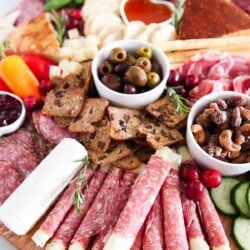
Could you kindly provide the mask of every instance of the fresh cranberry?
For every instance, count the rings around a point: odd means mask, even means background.
[[[185,98],[186,97],[188,92],[187,91],[185,88],[186,87],[180,86],[177,88],[176,89],[176,93],[180,95]]]
[[[182,73],[177,70],[170,70],[170,73],[168,78],[167,85],[172,86],[176,86],[181,85],[184,79]]]
[[[37,101],[35,97],[33,96],[27,96],[29,97],[25,97],[24,100],[23,99],[26,108],[31,111],[36,109],[37,107]]]
[[[81,22],[77,19],[73,18],[70,17],[66,24],[66,29],[68,30],[76,28],[78,28],[78,27],[80,23]]]
[[[189,162],[191,163],[182,164],[180,171],[180,174],[183,179],[187,181],[193,181],[199,179],[199,176],[200,172],[198,166],[193,162]]]
[[[45,94],[53,88],[53,84],[52,84],[51,80],[45,79],[47,80],[42,80],[39,85],[39,87],[42,93]]]
[[[81,11],[80,9],[74,9],[71,14],[72,17],[78,20],[82,20],[82,16]]]
[[[187,198],[193,200],[197,201],[200,200],[201,197],[204,191],[204,186],[199,180],[195,180],[191,182],[188,182],[186,185],[185,191],[186,189],[186,194]]]
[[[211,188],[215,188],[219,186],[221,182],[222,178],[220,173],[218,171],[214,170],[206,170],[201,173],[200,178],[203,184],[207,187]]]
[[[185,87],[189,89],[193,89],[194,87],[198,85],[199,81],[198,77],[193,74],[189,75],[188,74],[185,78]]]

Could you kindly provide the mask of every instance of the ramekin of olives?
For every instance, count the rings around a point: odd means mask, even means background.
[[[169,63],[167,58],[161,50],[147,42],[135,40],[121,40],[108,45],[100,50],[98,54],[95,57],[92,64],[92,73],[97,90],[100,96],[106,98],[113,104],[121,106],[141,109],[150,103],[158,99],[164,90],[169,73]]]

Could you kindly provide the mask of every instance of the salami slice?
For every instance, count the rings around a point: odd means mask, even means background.
[[[187,236],[188,237],[190,250],[200,249],[205,250],[209,250],[209,247],[204,237],[200,223],[197,213],[196,209],[196,205],[194,201],[190,200],[186,197],[185,192],[182,192],[181,199],[182,199],[182,203],[184,219],[186,228]]]
[[[119,217],[119,216],[127,201],[129,196],[129,192],[133,184],[136,177],[137,176],[133,173],[128,172],[123,175],[120,185],[120,189],[119,202],[118,200],[116,211],[111,222],[108,227],[107,227],[99,233],[95,239],[93,244],[92,246],[92,250],[102,250],[107,240],[111,233],[113,228]]]
[[[75,249],[87,249],[88,244],[92,236],[96,235],[107,227],[110,223],[115,213],[117,205],[117,201],[119,197],[119,191],[120,179],[122,175],[122,170],[117,168],[111,168],[101,188],[89,210],[86,215],[77,231],[72,240],[70,248]]]
[[[145,169],[142,173],[138,178],[130,194],[129,199],[124,208],[119,218],[107,243],[104,248],[106,250],[116,249],[123,250],[129,250],[133,244],[137,234],[142,226],[151,208],[154,203],[156,198],[165,179],[169,172],[170,168],[170,164],[166,162],[160,157],[155,155],[150,158]]]
[[[141,250],[143,246],[143,239],[145,227],[145,225],[143,225],[141,229],[139,231],[133,244],[130,250]]]
[[[39,245],[44,246],[49,239],[53,236],[60,225],[73,205],[72,204],[72,200],[76,187],[77,183],[75,179],[68,187],[59,200],[50,212],[44,221],[40,226],[38,230],[33,237],[33,238],[40,239]],[[89,181],[93,173],[93,171],[92,170],[88,168],[86,173],[86,177],[88,181]]]
[[[146,226],[144,235],[143,240],[143,250],[163,250],[164,248],[164,238],[163,234],[162,215],[162,210],[160,197],[159,195],[157,199],[155,202],[154,206],[152,207],[150,212],[146,221]]]
[[[203,194],[201,198],[197,204],[199,209],[202,225],[207,237],[209,245],[211,249],[230,249],[229,242],[224,230],[224,229],[219,216],[210,197],[209,192],[205,189]]]
[[[50,244],[47,246],[47,250],[58,249],[67,249],[69,244],[80,224],[87,212],[94,199],[102,185],[105,179],[107,173],[100,168],[99,168],[91,179],[87,189],[85,189],[83,193],[84,199],[84,203],[82,207],[80,212],[77,212],[73,206],[66,218],[57,231]]]
[[[13,165],[9,162],[4,161],[0,161],[0,206],[5,201],[20,184],[21,182],[18,174],[13,167]]]
[[[177,171],[172,169],[166,179],[163,185],[161,194],[162,196],[163,213],[164,229],[165,245],[165,249],[172,250],[187,250],[189,249],[187,240],[182,208],[180,192],[180,183]]]

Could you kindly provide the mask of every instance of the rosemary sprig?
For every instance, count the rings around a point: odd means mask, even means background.
[[[0,55],[1,59],[5,59],[7,57],[5,53],[5,49],[7,48],[11,48],[11,44],[10,41],[5,40],[1,42],[0,43]]]
[[[57,39],[58,39],[60,45],[62,45],[64,37],[65,29],[65,24],[66,18],[64,13],[58,14],[55,10],[51,10],[50,15],[51,20],[57,35]]]
[[[183,15],[185,4],[185,0],[177,0],[175,10],[174,17],[172,23],[175,26],[177,33],[179,29],[179,25]]]
[[[83,166],[79,175],[76,181],[77,181],[76,188],[73,198],[73,205],[74,205],[77,212],[80,212],[81,210],[81,206],[84,202],[84,197],[82,193],[82,188],[83,186],[87,186],[87,182],[86,175],[87,168],[89,164],[89,160],[87,156],[83,159],[79,161],[81,161],[83,162]]]
[[[190,107],[189,107],[186,105],[187,101],[185,98],[178,94],[176,92],[174,88],[168,88],[167,90],[167,94],[173,101],[176,107],[177,114],[178,113],[184,115],[188,114],[190,111]]]

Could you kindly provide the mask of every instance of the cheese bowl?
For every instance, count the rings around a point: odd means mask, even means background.
[[[186,139],[188,148],[190,153],[192,157],[201,167],[209,169],[214,169],[218,171],[225,176],[233,176],[242,174],[250,171],[250,163],[231,163],[219,160],[211,156],[204,150],[201,147],[197,142],[191,130],[191,128],[197,115],[203,110],[208,107],[210,103],[218,100],[219,99],[225,99],[231,97],[238,96],[242,96],[247,98],[248,105],[250,102],[250,97],[236,92],[226,91],[216,92],[203,97],[196,102],[193,106],[189,114],[187,122],[186,133]]]
[[[111,104],[122,107],[133,108],[138,109],[142,109],[149,104],[157,100],[161,96],[164,91],[169,74],[170,70],[169,62],[167,58],[163,52],[158,48],[149,43],[143,41],[135,40],[121,40],[108,45],[101,49],[98,54],[94,58],[92,65],[92,73],[96,89],[98,93],[101,97],[109,100]],[[161,81],[157,86],[152,89],[142,93],[132,94],[128,94],[122,93],[112,90],[103,84],[100,79],[98,75],[98,68],[102,61],[106,60],[110,52],[114,48],[122,48],[131,53],[135,53],[141,46],[149,46],[152,50],[155,59],[161,68],[162,74]]]

